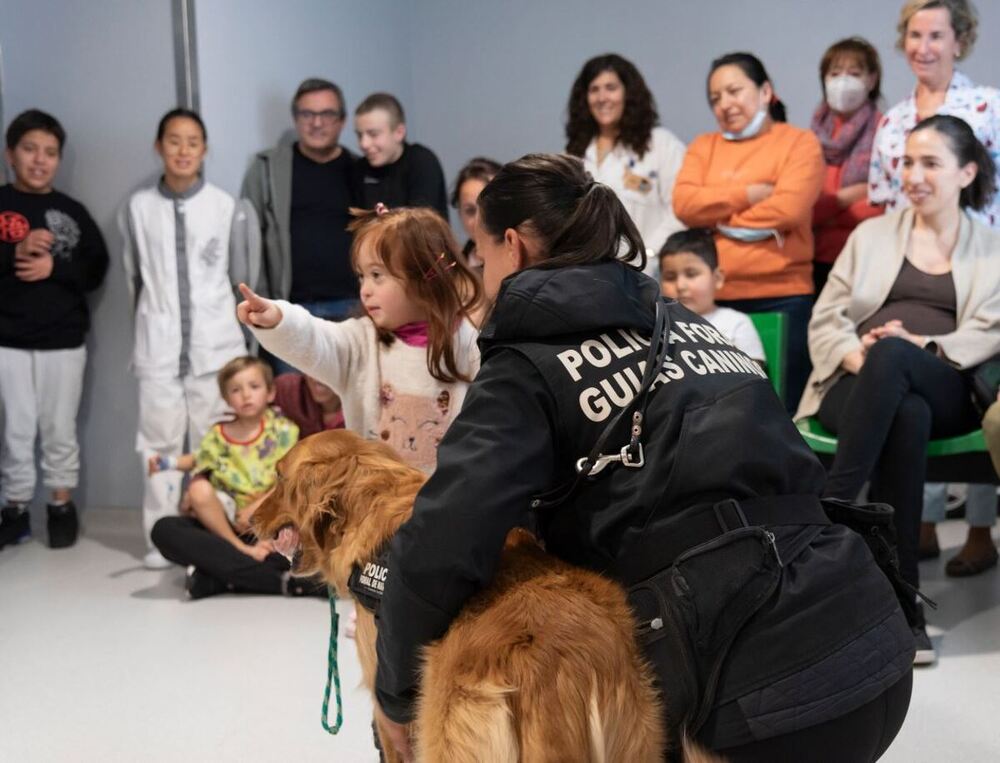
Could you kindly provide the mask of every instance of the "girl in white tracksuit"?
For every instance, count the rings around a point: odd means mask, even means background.
[[[203,179],[200,172],[206,149],[206,130],[197,112],[175,108],[160,120],[155,147],[163,160],[164,174],[157,185],[134,193],[122,213],[121,222],[125,242],[124,263],[134,317],[135,341],[132,364],[139,382],[139,421],[136,445],[145,466],[152,455],[160,457],[165,470],[146,476],[143,500],[144,531],[150,550],[144,562],[152,568],[168,565],[148,541],[150,531],[157,518],[177,512],[181,495],[182,473],[170,468],[171,461],[189,449],[195,447],[213,423],[225,414],[226,406],[218,391],[215,374],[229,359],[246,354],[246,340],[235,316],[234,283],[256,281],[260,244],[248,238],[257,230],[252,210]]]

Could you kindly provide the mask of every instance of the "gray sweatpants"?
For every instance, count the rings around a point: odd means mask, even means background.
[[[4,414],[3,440],[0,455],[0,481],[6,501],[28,502],[33,498],[36,482],[35,447],[36,436],[40,436],[43,484],[50,489],[74,488],[78,485],[79,463],[79,447],[77,437],[77,418],[81,397],[86,359],[86,346],[71,349],[51,350],[27,350],[0,346],[0,401]]]

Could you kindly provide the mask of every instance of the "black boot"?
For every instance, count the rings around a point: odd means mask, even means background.
[[[189,599],[196,600],[228,592],[234,592],[234,588],[223,581],[191,565],[187,568],[185,586]]]
[[[30,539],[30,516],[26,505],[9,504],[0,511],[0,549],[9,544],[16,544]]]
[[[64,504],[56,506],[51,504],[47,505],[47,522],[50,548],[63,548],[72,546],[77,540],[79,526],[76,507],[72,500]]]

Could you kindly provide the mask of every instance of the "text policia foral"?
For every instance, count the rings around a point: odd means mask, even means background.
[[[666,357],[652,387],[683,379],[688,371],[701,376],[713,374],[750,374],[768,378],[759,364],[731,346],[717,330],[707,324],[674,322],[680,333],[670,330],[670,339],[674,360]],[[645,353],[651,341],[631,329],[619,329],[615,332],[601,334],[598,338],[585,340],[579,347],[562,351],[556,355],[574,382],[584,381],[580,369],[585,367],[606,368],[615,358],[620,359],[635,353]],[[616,408],[622,408],[630,403],[641,387],[641,379],[647,363],[644,359],[588,386],[579,393],[579,403],[582,411],[591,421],[600,422],[608,418]],[[683,348],[683,345],[722,345],[705,349]],[[612,338],[612,333],[621,338]]]

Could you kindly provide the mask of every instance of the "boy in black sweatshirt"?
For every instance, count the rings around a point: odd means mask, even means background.
[[[14,171],[14,183],[0,187],[0,404],[6,414],[0,451],[0,482],[5,500],[0,515],[0,547],[30,537],[28,506],[35,492],[36,472],[34,450],[36,435],[41,437],[43,484],[52,491],[47,509],[50,547],[70,547],[77,539],[78,519],[70,491],[78,485],[79,455],[76,426],[86,360],[85,334],[90,325],[86,294],[100,286],[109,264],[104,238],[86,209],[78,202],[52,188],[66,135],[56,118],[34,108],[17,116],[7,129],[5,158]]]

